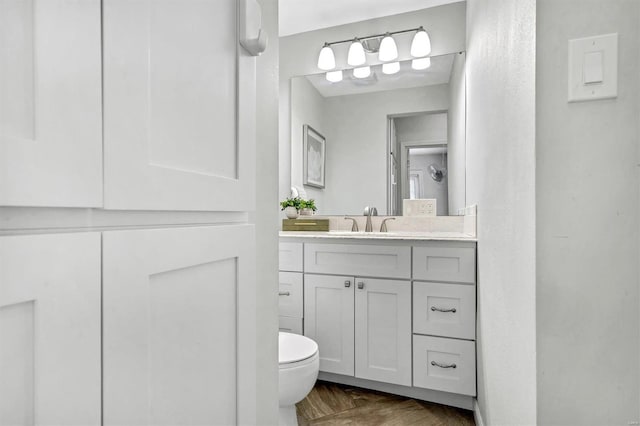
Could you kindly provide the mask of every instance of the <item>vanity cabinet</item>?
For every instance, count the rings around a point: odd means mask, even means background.
[[[470,409],[476,392],[475,326],[476,308],[476,247],[473,241],[394,240],[390,238],[367,240],[355,238],[329,239],[307,237],[303,238],[288,238],[280,242],[281,291],[295,275],[303,280],[302,302],[292,299],[301,305],[294,309],[281,301],[280,330],[286,330],[288,315],[302,307],[303,334],[318,342],[320,357],[320,379],[400,394]]]

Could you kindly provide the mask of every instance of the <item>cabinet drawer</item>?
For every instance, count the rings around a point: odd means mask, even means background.
[[[430,389],[472,396],[476,396],[476,377],[475,342],[471,341],[425,336],[413,335],[413,386]]]
[[[471,247],[414,247],[413,252],[413,278],[419,280],[470,283],[475,283],[476,273],[476,263],[475,248]]]
[[[413,333],[425,334],[466,339],[475,339],[475,307],[476,289],[474,285],[460,284],[450,284],[413,282]]]
[[[335,274],[344,274],[362,276],[388,278],[410,278],[411,268],[411,247],[402,246],[361,245],[337,244],[306,244],[304,258],[305,272]]]
[[[284,316],[302,318],[303,316],[303,274],[298,272],[279,272],[279,315]]]
[[[303,272],[303,244],[301,243],[279,242],[279,270],[284,271],[292,271]]]
[[[279,316],[279,331],[286,332],[303,335],[303,318],[298,318],[283,316]]]

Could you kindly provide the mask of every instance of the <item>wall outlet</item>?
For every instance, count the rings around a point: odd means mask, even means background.
[[[437,199],[403,199],[403,216],[437,216]]]

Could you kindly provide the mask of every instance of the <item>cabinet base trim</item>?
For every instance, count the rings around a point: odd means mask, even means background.
[[[479,405],[477,399],[474,399],[473,404],[473,408],[474,418],[476,426],[483,426],[485,425]]]
[[[320,380],[364,388],[403,396],[465,409],[470,410],[474,410],[474,398],[470,396],[439,391],[398,385],[368,380],[337,374],[324,372],[320,372],[318,378]]]

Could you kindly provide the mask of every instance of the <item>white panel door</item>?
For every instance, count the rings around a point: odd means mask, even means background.
[[[319,348],[320,364],[320,371],[354,376],[354,304],[353,277],[348,277],[304,274],[304,334],[317,342]]]
[[[100,0],[71,1],[67,0],[0,0],[0,206],[19,206],[96,207],[102,206],[102,156],[101,59]]]
[[[256,359],[255,336],[255,247],[253,226],[248,225],[202,227],[105,232],[103,238],[103,335],[104,425],[210,425],[255,424],[255,372]]]
[[[411,284],[407,281],[399,281],[356,278],[355,301],[355,377],[400,385],[411,386]]]
[[[75,233],[50,235],[0,237],[0,425],[99,425],[101,420],[100,333],[100,233]]]
[[[236,0],[155,0],[151,1],[105,0],[103,6],[104,62],[104,94],[105,207],[109,209],[242,211],[252,210],[254,205],[255,149],[255,58],[239,47],[237,40],[237,4]]]

